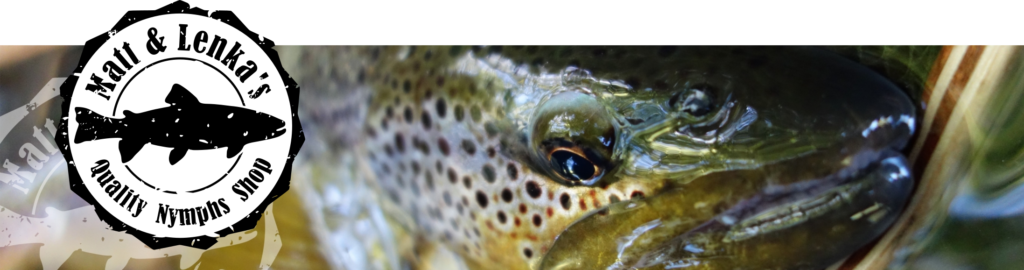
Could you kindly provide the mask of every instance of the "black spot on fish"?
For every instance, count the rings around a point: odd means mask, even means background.
[[[507,173],[511,180],[516,180],[518,176],[518,171],[516,167],[512,164],[510,162],[507,166]]]
[[[375,129],[374,129],[369,125],[367,125],[364,129],[365,133],[371,138],[375,138],[377,137],[377,133]]]
[[[461,122],[464,118],[464,108],[460,105],[456,105],[454,108],[453,114],[454,114],[456,121]]]
[[[425,130],[426,129],[430,129],[432,125],[432,122],[428,112],[422,112],[421,115],[421,122]]]
[[[485,180],[489,183],[494,183],[494,182],[496,178],[496,172],[493,166],[489,164],[486,164],[482,169],[482,174]]]
[[[416,137],[414,137],[412,141],[413,141],[413,146],[426,156],[430,153],[429,145],[425,142]]]
[[[452,204],[452,201],[450,193],[448,191],[444,191],[442,195],[444,203],[449,206],[453,205]]]
[[[425,179],[426,187],[429,189],[427,190],[433,191],[434,189],[434,183],[433,174],[428,172],[428,173],[425,174]]]
[[[492,122],[486,122],[484,126],[487,134],[489,138],[493,138],[497,135],[499,131],[497,125]]]
[[[442,138],[438,138],[438,147],[441,152],[444,156],[448,156],[450,153],[450,146],[446,139]]]
[[[404,117],[407,123],[412,123],[413,119],[413,113],[411,108],[407,106],[404,110]]]
[[[438,117],[441,118],[445,118],[446,114],[447,106],[446,102],[443,98],[439,98],[436,103],[435,106],[436,112]]]
[[[407,78],[403,83],[403,90],[405,93],[409,93],[411,90],[411,83]]]
[[[533,254],[532,250],[529,248],[524,248],[523,253],[526,258],[532,258]]]
[[[457,181],[457,176],[455,172],[452,168],[449,168],[447,172],[447,176],[450,182],[450,183],[455,184]]]
[[[475,153],[476,149],[476,146],[474,142],[468,139],[463,139],[461,143],[462,148],[466,153],[471,155]]]
[[[488,201],[486,194],[482,191],[477,191],[476,194],[476,200],[478,204],[481,208],[486,208],[489,202]]]
[[[469,176],[464,176],[463,179],[463,184],[466,189],[470,189],[472,188],[472,184],[471,179]]]
[[[532,220],[533,224],[537,227],[540,227],[542,223],[542,217],[538,214],[534,214]]]
[[[563,193],[560,197],[559,199],[563,209],[568,210],[571,208],[571,200],[570,196],[566,193]]]
[[[396,133],[395,136],[395,140],[394,138],[396,148],[400,153],[405,151],[405,144],[403,136],[402,137],[401,133]]]
[[[501,197],[504,202],[509,203],[513,200],[513,195],[510,189],[506,188],[504,188],[501,193]]]
[[[542,193],[542,189],[539,186],[535,181],[528,181],[526,184],[526,189],[527,193],[530,197],[535,198],[535,199],[540,197]]]
[[[498,211],[497,216],[499,223],[504,224],[506,223],[507,219],[507,218],[506,214],[502,211]]]

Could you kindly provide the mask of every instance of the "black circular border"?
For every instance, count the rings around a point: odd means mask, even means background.
[[[189,14],[208,17],[226,23],[247,36],[258,45],[274,64],[284,83],[289,98],[292,114],[292,134],[290,151],[279,180],[265,200],[251,213],[233,225],[216,233],[222,237],[232,233],[253,229],[269,204],[285,193],[290,187],[292,164],[296,155],[304,142],[304,134],[297,113],[299,86],[284,70],[277,53],[273,48],[275,43],[252,32],[230,11],[208,11],[194,7],[183,1],[177,1],[159,9],[151,11],[129,11],[115,25],[111,30],[116,33],[137,22],[153,17],[168,14]],[[153,249],[159,249],[180,245],[193,247],[206,250],[218,241],[215,237],[203,236],[189,238],[173,238],[157,237],[152,234],[136,229],[117,219],[99,205],[94,197],[88,191],[79,174],[70,149],[67,127],[70,103],[75,86],[79,79],[78,75],[100,47],[109,40],[110,36],[106,32],[86,42],[80,61],[75,70],[60,87],[60,94],[64,101],[62,105],[62,117],[56,141],[68,164],[70,186],[73,192],[89,203],[93,205],[99,218],[109,224],[114,231],[126,231]]]

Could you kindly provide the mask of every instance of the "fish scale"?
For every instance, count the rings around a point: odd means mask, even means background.
[[[365,117],[331,118],[338,114],[314,110],[314,121],[325,122],[329,130],[349,131],[361,125],[363,137],[343,141],[365,159],[382,196],[395,206],[390,215],[428,243],[439,243],[461,255],[472,268],[531,269],[553,267],[544,259],[565,257],[567,246],[583,254],[572,258],[594,258],[599,263],[607,261],[602,250],[616,247],[600,241],[630,238],[618,232],[644,228],[604,207],[661,202],[684,203],[693,213],[678,211],[643,214],[668,215],[657,235],[667,234],[662,240],[650,239],[635,243],[639,251],[619,252],[620,264],[631,259],[623,255],[664,250],[647,246],[667,241],[702,215],[718,215],[745,204],[736,196],[762,196],[755,193],[732,193],[728,187],[688,183],[717,172],[740,171],[744,179],[733,180],[748,188],[770,188],[775,174],[763,176],[758,167],[804,156],[827,148],[840,138],[851,141],[848,146],[888,147],[890,139],[898,150],[908,135],[884,126],[863,144],[846,136],[880,115],[908,112],[899,95],[889,89],[862,89],[897,104],[891,108],[874,104],[838,117],[830,101],[861,102],[866,97],[827,94],[804,96],[789,95],[788,89],[798,89],[818,78],[788,81],[758,74],[771,74],[793,50],[787,48],[529,47],[346,47],[337,59],[345,59],[333,72],[354,87],[338,89],[368,97],[365,104],[351,104],[342,110],[365,113]],[[530,136],[538,113],[559,93],[569,92],[592,96],[607,109],[618,129],[614,145],[615,161],[597,185],[567,184],[531,157]],[[707,83],[724,89],[721,97],[728,106],[714,126],[669,132],[656,130],[673,124],[677,113],[665,110],[675,90],[693,86],[693,82]],[[826,154],[824,171],[850,153],[839,151]],[[767,232],[801,227],[799,218],[783,226],[768,226]],[[742,224],[765,224],[757,218],[789,215],[769,213],[744,220]],[[783,194],[770,197],[777,201],[760,209],[795,200]],[[732,94],[752,94],[743,89],[757,89],[763,100],[740,95],[738,102]],[[755,234],[736,242],[757,243],[766,239]],[[704,139],[696,144],[692,137],[715,136],[721,140]],[[785,209],[818,209],[796,204]],[[679,190],[708,193],[693,197]],[[824,69],[818,77],[837,76]],[[786,66],[798,68],[803,57]],[[590,228],[581,234],[572,228]],[[773,101],[781,110],[770,110]],[[766,241],[765,248],[779,244]],[[811,101],[830,97],[829,102]],[[796,251],[781,256],[798,256]],[[828,132],[843,131],[841,136]]]

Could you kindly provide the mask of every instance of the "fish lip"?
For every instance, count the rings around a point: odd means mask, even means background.
[[[859,181],[863,181],[872,174],[881,170],[887,165],[891,164],[899,167],[899,174],[891,176],[890,182],[903,181],[902,186],[897,188],[896,192],[904,194],[904,200],[909,197],[914,177],[910,172],[905,157],[900,153],[892,149],[887,148],[877,151],[866,151],[859,155],[862,161],[840,167],[823,177],[806,181],[801,181],[786,185],[766,187],[762,192],[742,201],[723,213],[716,215],[710,222],[716,222],[729,227],[739,226],[752,220],[756,221],[757,217],[762,214],[786,209],[829,194],[838,188],[854,184]],[[903,162],[898,164],[891,160],[897,159]],[[867,192],[866,189],[858,192]]]

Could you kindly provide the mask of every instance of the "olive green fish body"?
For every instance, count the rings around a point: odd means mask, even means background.
[[[913,104],[896,86],[870,70],[824,50],[812,48],[745,47],[526,47],[391,47],[354,49],[368,58],[355,77],[361,86],[369,88],[362,127],[345,127],[365,135],[359,146],[383,194],[407,215],[415,232],[432,241],[439,241],[477,267],[507,269],[565,268],[592,269],[691,267],[695,269],[818,269],[853,252],[884,231],[907,199],[912,181],[900,152],[915,128]]]

